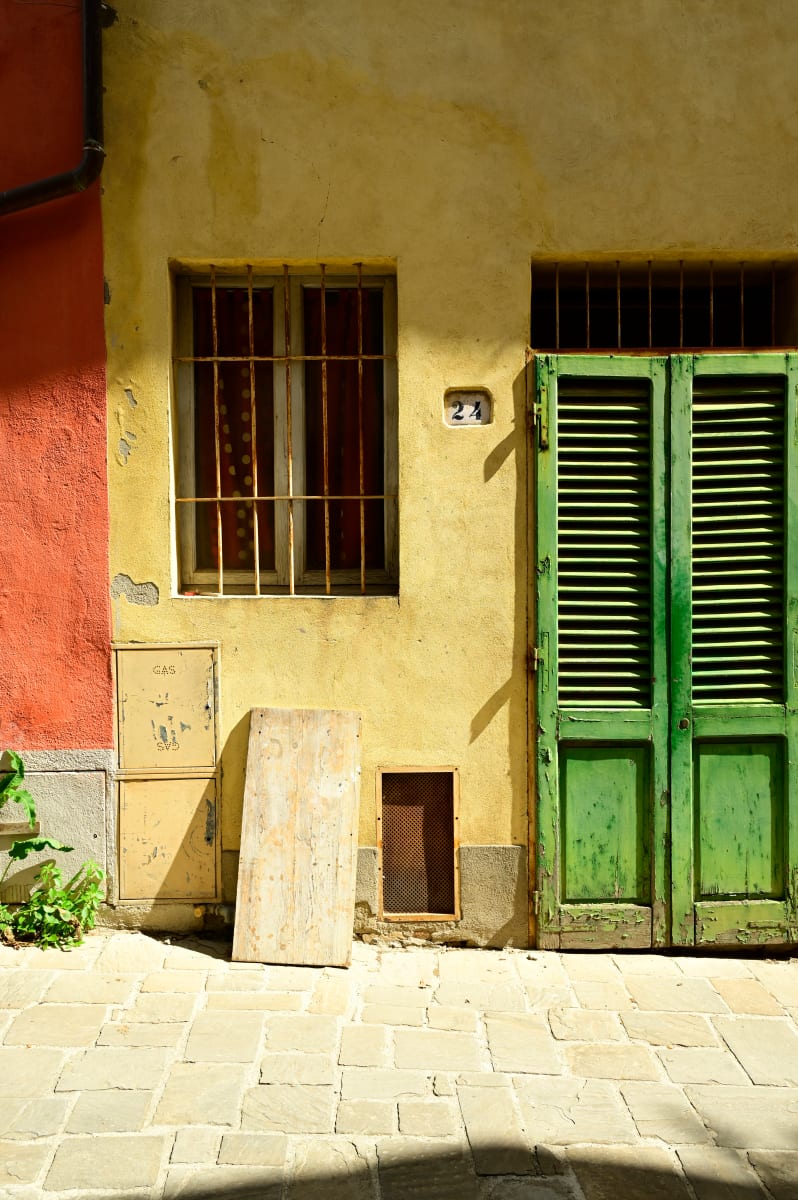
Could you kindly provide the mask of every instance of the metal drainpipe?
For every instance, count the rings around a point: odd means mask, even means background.
[[[83,158],[74,169],[0,193],[0,216],[4,216],[85,190],[100,175],[105,155],[103,143],[101,34],[104,5],[101,0],[82,0],[83,56]]]

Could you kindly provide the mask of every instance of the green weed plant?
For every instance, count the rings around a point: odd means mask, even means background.
[[[103,870],[94,862],[88,859],[67,883],[63,882],[62,872],[53,861],[44,862],[36,878],[36,885],[27,901],[12,908],[0,902],[0,939],[7,944],[32,943],[41,947],[67,948],[81,944],[85,932],[93,928],[102,895]],[[25,784],[25,770],[23,760],[15,751],[7,751],[12,770],[0,778],[0,810],[8,803],[18,803],[24,810],[31,829],[35,829],[36,821],[35,803]],[[0,889],[13,862],[23,861],[32,853],[50,849],[60,852],[70,852],[74,849],[46,835],[36,835],[14,840],[8,850],[8,860],[0,877]]]

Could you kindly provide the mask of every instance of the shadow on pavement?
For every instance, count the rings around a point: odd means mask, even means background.
[[[471,1154],[460,1145],[433,1146],[422,1141],[411,1151],[405,1139],[381,1139],[376,1154],[363,1154],[348,1140],[319,1142],[319,1154],[336,1146],[340,1152],[340,1169],[315,1170],[309,1161],[298,1165],[289,1177],[277,1167],[208,1166],[171,1168],[164,1190],[91,1193],[95,1200],[361,1200],[663,1200],[795,1200],[798,1195],[798,1126],[795,1151],[761,1151],[749,1153],[710,1146],[676,1150],[649,1145],[639,1148],[617,1146],[556,1148],[537,1147],[526,1175],[475,1175]],[[498,1145],[480,1147],[480,1153],[517,1153],[517,1148]]]

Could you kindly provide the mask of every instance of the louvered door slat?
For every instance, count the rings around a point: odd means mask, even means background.
[[[697,378],[693,388],[692,443],[692,638],[693,700],[700,703],[783,701],[784,545],[784,386],[781,378]]]
[[[648,384],[608,381],[585,383],[560,382],[557,419],[558,694],[560,704],[584,708],[647,707],[651,702],[650,405]]]

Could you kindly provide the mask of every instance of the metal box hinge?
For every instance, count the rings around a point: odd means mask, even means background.
[[[539,890],[532,891],[532,898],[533,912],[535,916],[538,916],[540,911],[541,894]]]
[[[541,651],[538,647],[530,647],[528,651],[528,672],[533,674],[537,672],[539,666],[543,661],[543,655]]]

